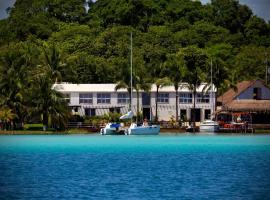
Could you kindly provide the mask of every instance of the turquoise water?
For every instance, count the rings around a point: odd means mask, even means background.
[[[257,135],[241,136],[237,135],[223,136],[173,135],[163,136],[111,136],[89,135],[55,135],[29,136],[0,136],[0,199],[270,199],[270,135]]]

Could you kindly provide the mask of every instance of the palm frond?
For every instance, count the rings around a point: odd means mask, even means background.
[[[120,89],[128,89],[129,87],[129,85],[123,81],[120,81],[116,83],[115,89],[116,91]]]

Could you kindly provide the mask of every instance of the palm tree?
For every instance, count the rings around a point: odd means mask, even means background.
[[[51,46],[46,43],[44,43],[42,47],[43,53],[43,64],[40,66],[44,67],[45,65],[45,69],[48,70],[53,81],[56,83],[60,81],[62,81],[62,75],[65,70],[66,64],[62,62],[63,59],[61,54],[58,48],[53,43]]]
[[[126,67],[122,67],[121,70],[121,79],[123,80],[121,80],[116,83],[115,90],[116,91],[120,89],[127,89],[129,95],[129,99],[131,103],[131,93],[130,76],[130,72],[128,68]],[[132,110],[131,106],[130,108],[128,109]],[[130,106],[132,105],[128,105]]]
[[[145,77],[137,75],[138,76],[134,76],[134,84],[133,84],[136,91],[137,104],[136,109],[137,112],[136,117],[136,123],[138,122],[139,114],[140,116],[139,107],[139,94],[140,90],[142,90],[148,92],[151,90],[151,84],[146,81]]]
[[[223,80],[224,81],[219,84],[221,85],[217,87],[217,93],[218,95],[222,94],[230,88],[232,88],[236,93],[238,89],[237,86],[237,82],[239,79],[237,71],[235,69],[230,71],[228,76],[227,78]],[[223,105],[223,95],[222,97],[222,107]]]
[[[205,52],[201,49],[195,46],[188,46],[188,47],[180,49],[178,53],[180,57],[181,56],[182,56],[185,62],[185,64],[187,68],[187,72],[185,78],[185,82],[187,82],[189,88],[192,92],[193,96],[193,114],[192,118],[193,124],[192,123],[193,128],[193,132],[195,132],[195,124],[196,120],[195,115],[196,101],[197,89],[206,79],[206,74],[205,74],[207,58],[208,58]]]
[[[17,120],[22,124],[27,113],[25,98],[27,96],[28,78],[28,71],[34,61],[28,59],[28,52],[25,51],[28,47],[21,44],[15,44],[17,45],[12,45],[8,48],[1,52],[0,67],[0,106],[6,106],[10,108],[17,116]]]
[[[216,44],[206,49],[209,56],[211,60],[207,63],[210,63],[211,61],[211,65],[208,65],[208,72],[210,72],[210,66],[212,69],[212,82],[216,89],[216,93],[215,97],[217,100],[217,96],[221,95],[226,90],[231,87],[235,89],[236,89],[235,85],[237,80],[235,72],[235,70],[229,70],[229,65],[232,59],[233,52],[232,54],[233,49],[231,45],[227,44]],[[208,82],[210,82],[210,76],[208,76]],[[216,106],[215,104],[215,108],[216,110]]]
[[[134,90],[135,88],[137,101],[136,110],[136,121],[138,121],[139,113],[139,94],[140,90],[149,91],[151,88],[151,84],[147,83],[145,79],[145,78],[141,77],[143,76],[136,75],[135,76],[133,72],[133,85],[132,83]],[[115,89],[116,91],[120,89],[127,89],[128,93],[130,94],[131,92],[130,78],[130,74],[128,74],[126,70],[123,70],[122,80],[116,83]],[[131,96],[131,95],[129,95],[130,99],[130,103],[132,101]],[[130,106],[130,110],[132,109]]]
[[[4,107],[0,109],[0,119],[3,123],[3,129],[6,130],[10,128],[7,128],[11,126],[11,121],[17,117],[17,115],[13,113],[12,109],[11,109],[7,107]]]
[[[56,124],[61,127],[61,125],[63,129],[69,117],[69,110],[66,101],[64,101],[64,99],[63,95],[59,92],[55,90],[54,90],[52,81],[47,73],[43,74],[38,74],[33,78],[34,82],[32,85],[32,102],[34,106],[36,112],[42,113],[42,116],[43,130],[47,130],[49,123],[49,119],[50,117],[54,119],[55,124]]]
[[[169,78],[168,77],[164,77],[162,78],[156,78],[154,82],[154,83],[156,86],[156,91],[155,106],[156,106],[155,113],[155,122],[158,122],[158,103],[159,89],[163,88],[162,87],[171,85],[171,82]]]
[[[167,61],[166,59],[165,65],[168,71],[168,76],[173,85],[174,85],[176,97],[175,104],[176,102],[176,112],[175,110],[176,116],[176,120],[178,124],[179,114],[178,106],[179,102],[178,100],[179,96],[179,91],[178,93],[179,87],[184,78],[186,73],[187,73],[184,61],[182,57],[177,57],[177,55],[175,54],[168,54],[167,57]]]

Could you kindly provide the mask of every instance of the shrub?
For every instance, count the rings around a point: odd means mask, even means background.
[[[24,126],[24,130],[39,131],[43,131],[43,124],[25,124]]]

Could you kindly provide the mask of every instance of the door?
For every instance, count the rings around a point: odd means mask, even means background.
[[[204,112],[204,119],[211,119],[211,110],[209,109],[205,109]]]
[[[143,108],[143,119],[147,118],[148,120],[152,119],[150,117],[150,112],[151,114],[150,109],[151,108]]]
[[[201,109],[197,108],[195,110],[195,120],[196,122],[200,122],[201,120]],[[195,109],[191,109],[191,121],[193,121],[193,117],[194,113],[193,110]]]

